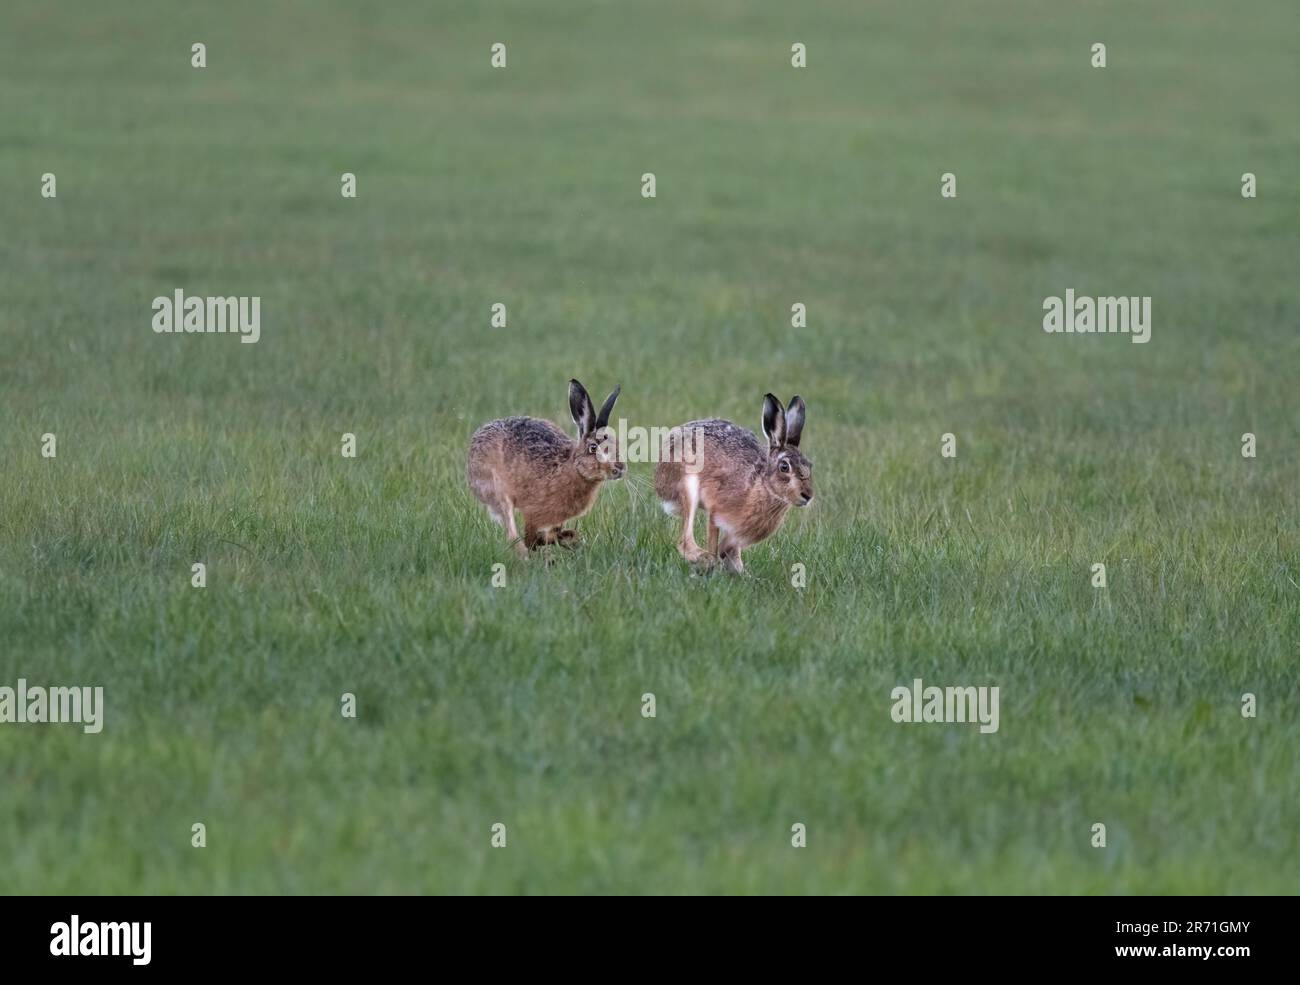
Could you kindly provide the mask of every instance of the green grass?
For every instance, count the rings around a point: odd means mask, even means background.
[[[483,892],[1290,893],[1300,884],[1300,599],[1297,522],[1300,193],[1297,189],[1300,18],[1289,1],[1110,3],[388,3],[363,15],[340,3],[112,4],[9,0],[0,29],[0,683],[102,684],[107,724],[99,736],[68,726],[0,726],[0,890],[19,893]],[[816,464],[817,504],[747,554],[744,578],[690,574],[640,465],[600,495],[578,551],[520,563],[468,491],[462,473],[469,434],[488,418],[525,413],[563,421],[570,375],[601,396],[621,380],[620,414],[645,426],[716,414],[756,427],[765,390],[809,400],[804,449]],[[154,335],[149,301],[176,290],[262,296],[262,340]],[[1001,686],[1001,730],[893,724],[888,693],[911,680]],[[1045,335],[1041,301],[1064,292],[1153,296],[1153,341]],[[492,42],[509,45],[505,72],[487,66]],[[1108,42],[1108,68],[1089,68],[1089,45]],[[1259,175],[1259,199],[1240,198],[1241,172]],[[789,68],[791,42],[808,44],[809,68]],[[359,198],[338,196],[342,171],[358,174]],[[938,197],[942,172],[958,174],[958,199]],[[208,69],[189,67],[191,42],[208,44]],[[509,328],[488,327],[493,302],[509,305]],[[808,304],[807,329],[788,327],[792,302]],[[658,199],[639,197],[642,172],[657,173]],[[208,564],[208,588],[190,588],[190,564]],[[341,693],[357,694],[359,718],[339,716]],[[57,173],[58,199],[38,195],[44,171]],[[356,460],[338,454],[343,431],[358,435]],[[1258,434],[1258,459],[1240,457],[1244,431]],[[496,821],[508,824],[509,848],[488,846]],[[42,433],[58,434],[57,459],[39,456]],[[193,822],[208,825],[208,848],[189,847]],[[957,434],[958,458],[939,457],[942,433]],[[1090,587],[1095,561],[1108,564],[1109,588]],[[808,825],[808,848],[790,847],[792,823]],[[1259,696],[1258,719],[1239,714],[1245,691]],[[658,718],[640,717],[642,693],[657,695]],[[1096,821],[1108,825],[1108,848],[1089,847]],[[790,587],[793,563],[807,565],[807,589]]]

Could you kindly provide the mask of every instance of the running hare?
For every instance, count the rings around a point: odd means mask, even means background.
[[[750,431],[726,420],[713,419],[690,422],[672,430],[664,446],[679,448],[694,441],[695,471],[673,459],[682,455],[663,454],[655,473],[655,488],[666,512],[682,516],[682,528],[677,549],[689,563],[721,561],[731,572],[742,572],[741,551],[779,530],[791,505],[808,506],[813,500],[812,464],[799,450],[806,408],[800,396],[792,397],[788,411],[774,395],[767,393],[763,404],[763,442]],[[699,548],[692,533],[696,508],[708,511],[708,553]]]
[[[622,386],[615,387],[597,414],[585,388],[576,380],[569,380],[569,405],[577,430],[576,442],[552,422],[528,417],[512,417],[489,422],[476,431],[470,443],[467,474],[471,491],[487,508],[492,518],[503,525],[521,558],[531,549],[558,542],[572,544],[579,539],[576,530],[561,527],[565,521],[584,515],[594,503],[602,481],[621,478],[627,467],[619,461],[617,443],[613,430],[605,428]],[[513,515],[516,508],[523,514],[524,533],[521,541]]]

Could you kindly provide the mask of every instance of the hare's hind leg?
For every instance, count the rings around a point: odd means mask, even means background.
[[[655,475],[655,488],[666,514],[680,516],[682,524],[677,546],[679,552],[686,561],[695,563],[705,558],[705,554],[694,540],[693,531],[694,516],[699,502],[698,476],[686,473],[680,462],[662,461],[657,468]]]
[[[513,505],[507,501],[496,504],[488,504],[488,511],[493,520],[502,525],[508,535],[508,545],[513,546],[517,554],[521,557],[526,557],[528,552],[519,533],[515,522]]]
[[[513,546],[520,557],[527,557],[527,549],[521,539],[515,522],[513,505],[508,498],[502,495],[498,495],[492,498],[483,500],[491,518],[505,529],[509,539],[509,544]]]
[[[528,549],[524,545],[524,539],[519,536],[519,529],[515,524],[515,505],[507,499],[500,506],[500,513],[492,507],[487,507],[493,519],[506,528],[506,534],[515,550],[515,554],[524,557],[528,556]]]
[[[527,551],[520,541],[514,517],[514,506],[495,469],[472,450],[468,471],[468,478],[472,493],[484,505],[493,521],[499,524],[506,530],[510,542],[520,556],[526,556]]]
[[[678,546],[679,551],[685,560],[691,563],[696,563],[707,560],[709,555],[699,547],[694,538],[693,528],[695,515],[699,501],[699,480],[697,475],[685,473],[680,484],[681,493],[683,524]]]

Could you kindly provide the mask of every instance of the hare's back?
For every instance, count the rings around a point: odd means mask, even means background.
[[[547,462],[566,457],[571,449],[572,441],[564,431],[550,421],[528,417],[511,417],[490,422],[482,426],[475,434],[472,440],[472,447],[494,446],[511,459],[517,457],[542,462]]]
[[[766,447],[752,431],[727,420],[717,419],[709,419],[688,422],[680,427],[684,431],[698,430],[703,439],[704,466],[708,467],[709,459],[723,459],[731,463],[755,464],[766,460]]]

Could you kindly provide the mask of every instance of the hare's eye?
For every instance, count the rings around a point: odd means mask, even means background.
[[[783,459],[780,463],[780,471],[784,473],[788,473],[791,471],[791,467],[789,461]]]
[[[597,451],[597,445],[594,443],[588,443],[588,453],[594,455]]]

